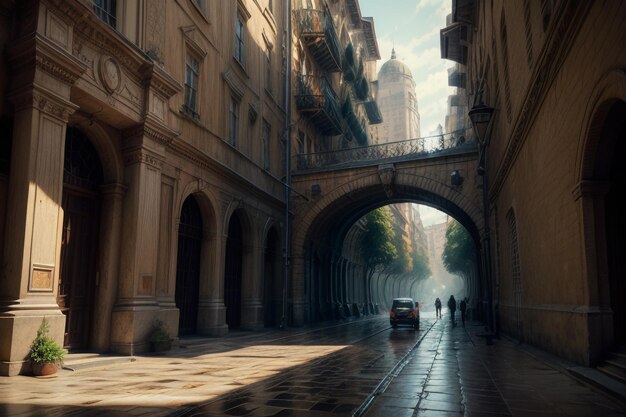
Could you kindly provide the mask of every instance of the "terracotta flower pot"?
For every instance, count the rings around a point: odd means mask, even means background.
[[[44,362],[40,363],[32,362],[32,371],[35,376],[46,376],[51,375],[56,373],[58,369],[58,365],[53,362]]]

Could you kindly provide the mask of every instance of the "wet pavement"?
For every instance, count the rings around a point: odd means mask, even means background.
[[[377,393],[371,405],[361,414],[370,417],[483,416],[487,417],[514,416],[534,417],[589,416],[626,416],[626,405],[572,378],[556,365],[539,358],[511,340],[500,338],[487,345],[483,324],[467,323],[466,328],[459,324],[453,327],[444,315],[424,339],[419,347],[410,356],[396,378],[381,392]]]
[[[322,417],[363,415],[368,417],[437,416],[626,416],[625,406],[577,381],[506,339],[499,339],[489,346],[478,335],[484,328],[476,324],[452,327],[446,319],[436,321],[432,314],[422,314],[421,331],[405,328],[391,329],[387,317],[382,317],[307,328],[253,332],[233,332],[225,338],[194,338],[182,340],[180,347],[160,356],[136,356],[134,362],[120,363],[111,357],[105,366],[90,368],[85,366],[97,364],[96,360],[75,355],[68,357],[66,364],[75,364],[76,371],[62,370],[54,378],[0,377],[0,417],[63,416],[81,417],[104,416],[118,417],[149,416],[153,417],[278,416]]]

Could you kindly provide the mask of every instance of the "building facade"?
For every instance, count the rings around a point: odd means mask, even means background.
[[[407,65],[397,59],[394,48],[390,59],[383,64],[378,74],[378,101],[384,121],[379,128],[379,143],[385,143],[417,138],[421,137],[419,112],[415,84],[410,70]]]
[[[2,2],[0,40],[4,53],[0,62],[1,165],[0,170],[1,257],[0,290],[0,374],[11,375],[28,371],[27,350],[44,316],[50,323],[51,335],[69,349],[131,354],[148,350],[147,336],[155,321],[160,320],[174,339],[191,334],[220,335],[236,327],[251,328],[277,325],[281,320],[283,285],[282,260],[285,207],[284,125],[286,120],[283,55],[286,3],[277,1],[133,0],[110,2],[79,0]]]
[[[626,286],[624,282],[624,204],[619,196],[623,188],[626,127],[626,51],[615,47],[625,41],[626,5],[620,1],[593,2],[561,1],[468,1],[453,2],[452,22],[442,32],[442,55],[466,66],[469,107],[482,103],[494,107],[493,125],[487,150],[488,202],[496,323],[502,331],[584,365],[595,366],[626,342]]]

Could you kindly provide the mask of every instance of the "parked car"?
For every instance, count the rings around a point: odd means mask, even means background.
[[[412,298],[394,298],[390,312],[390,323],[393,328],[395,328],[399,325],[411,325],[414,329],[419,330],[419,323],[420,319],[419,308],[419,303],[415,302]]]

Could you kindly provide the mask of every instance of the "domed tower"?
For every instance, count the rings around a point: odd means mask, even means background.
[[[379,143],[393,142],[420,137],[420,120],[414,82],[411,71],[406,64],[396,58],[395,47],[391,55],[391,59],[383,64],[378,74],[378,92],[377,101],[383,117],[383,126],[379,129]]]

